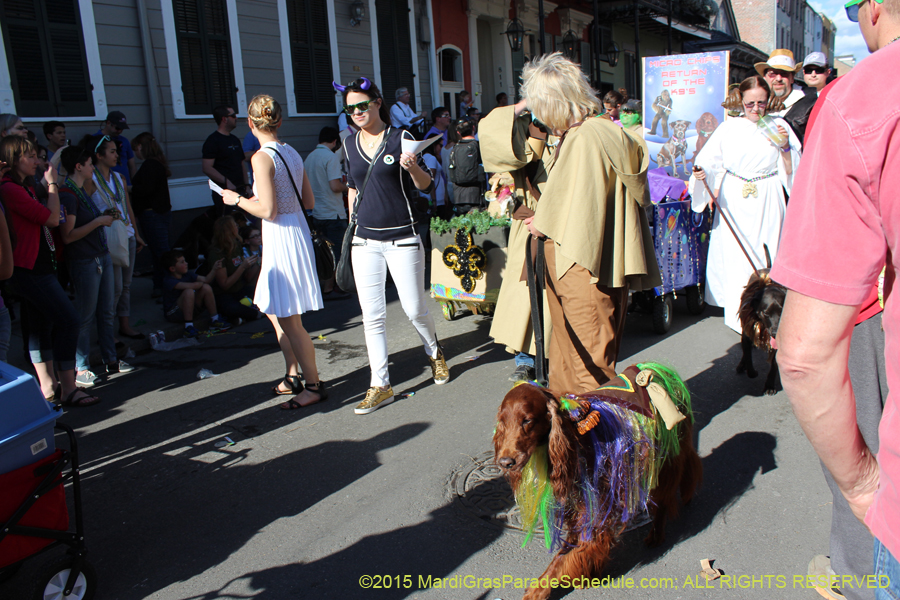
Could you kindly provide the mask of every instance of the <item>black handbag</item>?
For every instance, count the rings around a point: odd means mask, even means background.
[[[321,232],[314,229],[311,220],[303,208],[300,194],[292,176],[291,171],[286,161],[277,150],[273,148],[273,150],[285,165],[285,168],[293,187],[302,211],[306,217],[311,236],[318,279],[321,283],[329,280],[335,275],[335,258],[332,248],[332,244]]]
[[[390,134],[390,126],[385,131],[382,141],[370,162],[368,170],[362,186],[358,189],[348,227],[342,240],[341,257],[335,269],[335,283],[342,291],[351,292],[356,290],[356,285],[354,277],[351,258],[352,246],[352,239],[355,233],[356,227],[357,215],[363,192],[371,175],[374,166],[376,162],[375,157],[379,156],[387,141]]]

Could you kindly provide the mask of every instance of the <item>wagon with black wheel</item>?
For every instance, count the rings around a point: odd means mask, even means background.
[[[632,310],[637,309],[652,315],[653,330],[660,334],[668,332],[673,321],[675,301],[681,296],[685,297],[688,313],[699,316],[705,309],[704,292],[705,273],[711,223],[711,213],[708,208],[701,213],[694,213],[684,181],[668,176],[664,169],[657,169],[649,172],[652,206],[647,209],[653,243],[663,284],[648,291],[632,293]]]
[[[89,600],[94,597],[97,587],[97,575],[91,564],[87,562],[82,512],[81,486],[76,439],[72,428],[55,422],[62,410],[45,400],[33,377],[4,363],[0,363],[0,494],[0,583],[16,576],[23,564],[60,547],[67,549],[64,554],[57,553],[35,570],[30,584],[15,582],[19,589],[26,589],[22,597],[46,600]],[[66,497],[67,489],[73,494],[74,528],[70,523]],[[54,431],[62,432],[67,440],[67,448],[56,448]]]
[[[431,240],[432,247],[431,262],[431,296],[439,302],[445,319],[452,320],[460,309],[466,308],[473,314],[491,315],[496,305],[507,257],[508,219],[491,215],[486,211],[475,211],[453,218],[449,223],[435,218],[432,223]]]

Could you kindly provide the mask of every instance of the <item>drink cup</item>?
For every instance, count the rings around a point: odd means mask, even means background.
[[[757,124],[758,130],[764,135],[775,145],[780,148],[785,144],[786,138],[778,131],[776,122],[770,115],[763,115],[759,120]]]

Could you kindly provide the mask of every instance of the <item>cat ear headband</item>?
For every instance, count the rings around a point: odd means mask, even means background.
[[[372,86],[372,82],[365,77],[360,77],[362,83],[358,86],[363,90],[368,90]],[[345,86],[339,84],[333,81],[332,83],[335,90],[341,93],[345,92],[346,89],[352,85],[352,84]]]

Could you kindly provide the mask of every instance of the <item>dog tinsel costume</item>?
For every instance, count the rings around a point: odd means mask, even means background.
[[[543,525],[545,542],[549,550],[554,551],[563,545],[565,536],[565,518],[566,513],[581,515],[574,527],[581,541],[589,541],[597,530],[608,529],[618,534],[633,517],[647,509],[651,491],[656,485],[659,472],[667,459],[679,453],[680,445],[676,424],[685,418],[693,419],[690,396],[687,386],[673,369],[657,363],[641,363],[627,369],[603,386],[589,393],[563,396],[560,400],[562,411],[576,426],[580,439],[576,481],[577,497],[554,498],[549,478],[549,458],[546,445],[539,447],[532,455],[523,470],[521,482],[515,494],[527,535],[524,544],[530,540],[539,523]],[[575,510],[575,504],[583,504],[585,510]]]

